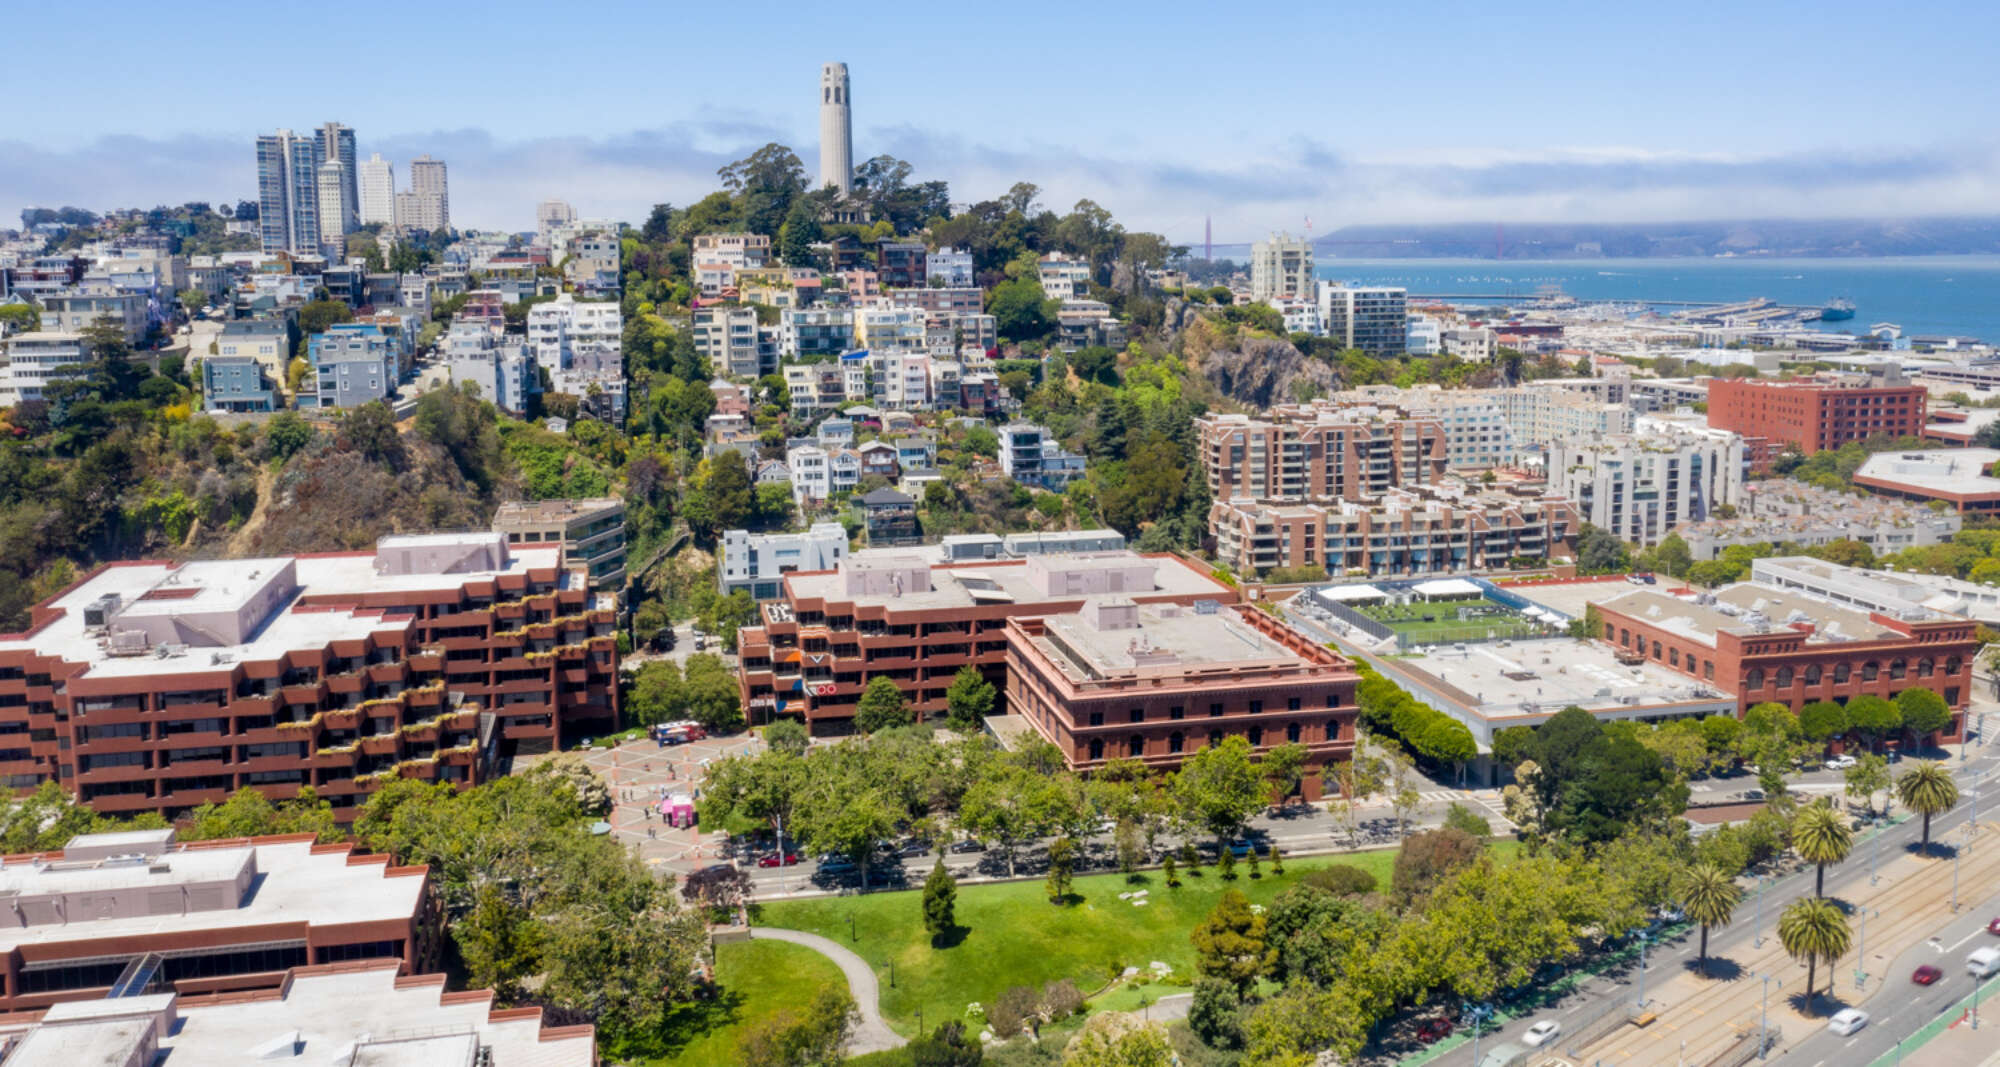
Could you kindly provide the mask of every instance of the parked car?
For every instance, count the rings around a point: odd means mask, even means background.
[[[956,854],[968,854],[984,852],[987,846],[981,841],[975,838],[967,838],[952,843],[949,847],[950,852]]]
[[[1530,1048],[1538,1048],[1554,1040],[1561,1032],[1561,1024],[1553,1020],[1542,1020],[1529,1027],[1522,1037],[1523,1044]]]
[[[1942,971],[1937,967],[1930,965],[1922,965],[1915,970],[1912,976],[1912,980],[1916,985],[1927,986],[1931,985],[1942,977]]]
[[[1671,925],[1683,922],[1685,918],[1685,913],[1677,908],[1669,906],[1660,909],[1657,918],[1662,925]]]
[[[773,852],[760,857],[757,862],[757,866],[761,868],[773,868],[796,865],[800,862],[801,856],[796,850],[783,853]]]
[[[1452,1034],[1454,1029],[1452,1021],[1448,1017],[1440,1016],[1425,1021],[1417,1030],[1416,1037],[1419,1042],[1425,1045],[1432,1044]]]
[[[1825,769],[1831,771],[1840,771],[1855,766],[1858,761],[1854,756],[1844,754],[1827,759],[1824,764]]]
[[[894,851],[897,856],[907,858],[926,856],[932,852],[932,846],[930,842],[922,838],[910,838],[899,845]]]
[[[1846,1008],[1836,1013],[1828,1022],[1827,1029],[1834,1034],[1844,1037],[1853,1035],[1867,1025],[1870,1018],[1868,1014],[1858,1009]]]
[[[821,860],[817,868],[817,873],[830,876],[836,876],[854,873],[859,869],[854,862],[844,857],[830,857]]]

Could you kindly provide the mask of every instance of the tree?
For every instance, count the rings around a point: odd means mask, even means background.
[[[1786,907],[1778,922],[1779,939],[1788,955],[1807,964],[1809,970],[1806,997],[1808,1010],[1813,1002],[1816,968],[1821,960],[1830,965],[1849,949],[1851,934],[1845,914],[1837,903],[1818,897],[1797,899]]]
[[[1000,283],[988,292],[986,312],[995,317],[998,332],[1003,339],[1013,341],[1039,340],[1054,329],[1054,302],[1047,299],[1038,281],[1032,278],[1019,278]]]
[[[680,719],[688,704],[680,665],[671,660],[650,660],[641,665],[625,697],[624,708],[628,721],[637,724],[648,725]]]
[[[520,996],[520,978],[535,972],[542,926],[499,886],[481,886],[472,910],[452,926],[451,932],[472,987],[492,989],[499,1000],[512,1001]]]
[[[810,747],[810,736],[805,726],[797,720],[787,718],[776,720],[763,729],[763,738],[768,749],[802,757]]]
[[[1068,902],[1071,892],[1074,868],[1079,849],[1074,839],[1066,835],[1053,840],[1048,847],[1048,871],[1045,881],[1045,890],[1051,903],[1063,904]]]
[[[1838,703],[1823,700],[1807,703],[1799,712],[1799,724],[1804,736],[1812,741],[1824,743],[1834,736],[1844,733],[1848,726],[1846,709]]]
[[[1281,805],[1287,803],[1299,789],[1304,777],[1304,768],[1309,756],[1309,750],[1304,744],[1293,742],[1279,745],[1267,750],[1260,764],[1264,778],[1271,792]]]
[[[854,728],[866,734],[872,734],[880,730],[912,724],[908,703],[894,680],[884,675],[877,675],[869,680],[859,700],[854,718]]]
[[[681,692],[686,716],[703,724],[709,731],[727,733],[742,729],[744,725],[740,693],[733,676],[724,665],[720,657],[712,653],[695,653],[687,659]]]
[[[1903,773],[1896,781],[1897,798],[1908,808],[1923,817],[1922,848],[1928,851],[1932,818],[1949,810],[1957,804],[1960,796],[1958,787],[1952,774],[1942,763],[1931,761],[1922,761],[1915,767]]]
[[[1215,746],[1207,746],[1196,752],[1171,779],[1168,792],[1181,815],[1190,824],[1198,826],[1215,836],[1224,851],[1244,820],[1266,802],[1265,785],[1251,757],[1251,748],[1246,738],[1233,734]]]
[[[1925,687],[1915,687],[1896,694],[1894,701],[1901,713],[1903,728],[1909,732],[1914,747],[1931,734],[1943,731],[1951,725],[1951,709],[1939,694]]]
[[[1399,906],[1408,907],[1427,897],[1434,888],[1459,869],[1476,861],[1485,851],[1480,839],[1458,829],[1444,827],[1411,835],[1397,853],[1392,874],[1392,889]]]
[[[298,324],[301,335],[308,336],[321,334],[334,325],[352,322],[354,317],[352,309],[344,303],[331,300],[314,300],[301,305],[298,312]]]
[[[317,434],[313,426],[295,412],[287,410],[276,413],[266,422],[263,436],[264,448],[267,454],[281,461],[286,460],[310,444]]]
[[[1243,1040],[1240,1018],[1243,1004],[1237,985],[1221,978],[1204,976],[1196,981],[1187,1015],[1188,1025],[1195,1035],[1212,1048],[1231,1050],[1241,1047]]]
[[[995,688],[975,665],[968,663],[958,671],[946,693],[948,724],[961,731],[978,731],[985,717],[991,715],[995,706],[997,695]]]
[[[1629,570],[1631,562],[1627,548],[1613,533],[1587,523],[1582,526],[1577,543],[1577,557],[1579,574],[1613,574]]]
[[[1492,743],[1495,764],[1510,771],[1524,760],[1529,759],[1533,750],[1535,731],[1533,727],[1513,726],[1494,731]]]
[[[1453,802],[1447,810],[1444,826],[1478,838],[1483,838],[1493,836],[1490,820],[1461,803]]]
[[[860,1019],[858,1008],[843,982],[821,988],[803,1011],[784,1010],[753,1028],[742,1040],[739,1048],[740,1062],[747,1067],[835,1067],[845,1059],[843,1050]]]
[[[1019,1033],[1025,1028],[1038,1031],[1040,1023],[1040,999],[1033,988],[1017,985],[1005,989],[986,1009],[987,1022],[997,1037],[1006,1038]]]
[[[1890,788],[1892,782],[1886,759],[1873,753],[1862,753],[1855,764],[1847,768],[1844,775],[1846,796],[1863,799],[1870,814],[1874,814],[1874,801],[1876,793]]]
[[[1704,969],[1710,929],[1727,926],[1731,922],[1734,909],[1740,901],[1742,892],[1732,877],[1711,864],[1697,864],[1688,868],[1682,877],[1677,896],[1684,914],[1700,927],[1700,943],[1699,960]]]
[[[935,942],[949,935],[955,928],[956,880],[944,865],[943,858],[939,857],[924,884],[922,896],[922,906],[925,926]]]
[[[1844,861],[1852,849],[1852,832],[1845,818],[1826,801],[1807,806],[1794,817],[1792,828],[1793,847],[1803,861],[1814,864],[1816,868],[1816,896],[1824,897],[1824,874],[1826,866]]]
[[[1877,743],[1902,726],[1902,712],[1898,705],[1881,697],[1869,694],[1852,697],[1845,708],[1851,729],[1860,733],[1870,739],[1871,743]]]
[[[978,1067],[983,1061],[983,1048],[976,1038],[968,1037],[963,1023],[952,1021],[939,1026],[928,1035],[920,1035],[907,1046],[911,1067]]]
[[[1265,916],[1252,910],[1247,897],[1237,889],[1224,891],[1214,911],[1191,933],[1191,941],[1199,956],[1198,967],[1202,975],[1227,982],[1237,989],[1239,996],[1247,994],[1258,977],[1270,969],[1276,961],[1276,952],[1267,944]]]

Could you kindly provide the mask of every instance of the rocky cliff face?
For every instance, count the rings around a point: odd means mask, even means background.
[[[1184,351],[1191,365],[1224,395],[1243,404],[1260,408],[1293,400],[1292,383],[1301,379],[1315,383],[1323,393],[1339,389],[1338,378],[1330,365],[1307,357],[1288,342],[1268,337],[1240,335],[1233,341],[1210,320],[1188,315],[1189,309],[1169,303],[1168,324],[1174,323],[1176,309],[1184,316]]]

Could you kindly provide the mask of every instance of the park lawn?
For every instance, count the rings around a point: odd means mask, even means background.
[[[803,1010],[823,987],[845,985],[845,978],[833,962],[806,947],[778,941],[738,941],[716,945],[716,981],[720,991],[714,1000],[679,1007],[670,1019],[669,1053],[643,1062],[649,1067],[702,1067],[739,1061],[739,1041],[755,1027],[783,1010]]]
[[[958,936],[935,948],[922,925],[920,890],[764,903],[755,907],[754,924],[815,932],[849,946],[872,963],[882,981],[882,1014],[897,1032],[914,1036],[920,1007],[926,1028],[949,1018],[965,1018],[968,1004],[992,1002],[1007,987],[1070,979],[1088,997],[1129,966],[1145,971],[1155,959],[1168,964],[1176,975],[1192,978],[1196,961],[1188,933],[1209,914],[1226,888],[1241,889],[1253,903],[1265,904],[1309,870],[1339,862],[1367,869],[1387,889],[1396,850],[1382,850],[1284,860],[1285,874],[1248,878],[1246,863],[1238,862],[1236,881],[1223,881],[1211,864],[1192,876],[1183,871],[1180,889],[1168,889],[1159,870],[1142,872],[1134,882],[1117,873],[1076,877],[1071,892],[1081,900],[1060,908],[1049,903],[1040,880],[960,886],[957,899]],[[1117,893],[1146,889],[1151,903],[1141,908],[1119,899]],[[1511,857],[1513,841],[1495,843],[1496,858]],[[894,962],[894,986],[890,986],[890,960]]]

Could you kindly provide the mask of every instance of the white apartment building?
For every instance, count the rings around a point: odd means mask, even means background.
[[[1432,415],[1445,429],[1449,466],[1454,470],[1485,470],[1506,465],[1513,456],[1513,433],[1504,411],[1491,390],[1446,390],[1431,388],[1412,391],[1404,406],[1414,415]]]
[[[83,338],[77,333],[44,330],[21,333],[0,340],[0,353],[4,353],[4,372],[0,372],[0,406],[10,407],[23,401],[41,399],[45,388],[51,381],[81,369],[86,360],[86,348]]]
[[[397,225],[431,232],[450,228],[447,170],[445,163],[424,155],[412,161],[410,169],[411,189],[407,194],[397,194]]]
[[[1038,276],[1046,298],[1065,301],[1087,298],[1090,278],[1090,269],[1088,263],[1058,252],[1038,260]]]
[[[958,288],[969,288],[975,285],[974,257],[969,249],[947,248],[929,252],[926,261],[926,282],[929,287]]]
[[[1324,331],[1317,303],[1311,299],[1292,297],[1281,297],[1272,301],[1271,306],[1283,317],[1285,333],[1290,334],[1304,333],[1314,336],[1324,336]]]
[[[1585,392],[1574,391],[1559,382],[1524,383],[1516,388],[1485,391],[1498,403],[1511,430],[1515,458],[1558,441],[1632,433],[1635,417],[1632,409],[1620,402],[1602,401]]]
[[[855,310],[853,317],[854,345],[878,355],[924,353],[928,351],[926,325],[928,313],[917,307],[870,307]]]
[[[575,210],[568,202],[558,199],[551,199],[540,202],[536,210],[537,232],[541,244],[545,247],[553,247],[554,238],[553,234],[559,228],[574,222],[576,218]]]
[[[86,280],[81,284],[46,293],[39,300],[41,305],[40,324],[45,332],[80,333],[104,318],[120,326],[128,342],[135,342],[145,335],[148,324],[147,300],[143,294],[121,290],[107,282]]]
[[[696,263],[726,264],[738,270],[761,268],[769,264],[771,257],[771,238],[765,235],[750,233],[700,234],[692,238],[692,260]]]
[[[1725,431],[1693,429],[1641,417],[1635,433],[1556,440],[1549,446],[1548,483],[1549,493],[1574,501],[1580,518],[1628,542],[1653,546],[1682,523],[1706,520],[1718,506],[1741,504],[1748,462],[1741,436]]]
[[[761,360],[756,309],[749,307],[703,307],[692,312],[692,330],[695,349],[707,360],[714,373],[735,378],[755,378],[776,370],[775,358],[768,369]]]
[[[1308,297],[1314,292],[1313,251],[1309,241],[1294,238],[1287,233],[1274,233],[1265,239],[1253,243],[1251,250],[1251,300],[1268,303],[1285,297]]]
[[[788,450],[786,463],[791,472],[794,500],[802,507],[848,495],[857,486],[860,478],[860,456],[850,449],[828,449],[815,445],[801,445]]]
[[[1359,349],[1372,355],[1396,354],[1402,351],[1407,339],[1406,292],[1403,288],[1379,286],[1350,286],[1321,281],[1316,291],[1323,334],[1340,342],[1343,347]]]
[[[359,209],[359,221],[362,225],[379,224],[391,227],[395,225],[395,191],[392,165],[377,152],[358,165]]]
[[[783,576],[788,573],[833,570],[849,553],[849,537],[839,522],[815,522],[807,531],[770,534],[752,534],[743,530],[724,531],[718,581],[720,591],[726,596],[738,589],[745,589],[757,600],[775,599],[782,595]]]
[[[1442,330],[1439,322],[1421,314],[1407,316],[1405,350],[1409,355],[1435,355],[1442,351]]]
[[[1466,362],[1489,363],[1495,356],[1497,344],[1497,334],[1490,327],[1448,329],[1441,334],[1441,344],[1444,353]]]
[[[525,414],[537,384],[536,361],[528,344],[497,338],[484,328],[473,326],[465,334],[446,340],[449,353],[446,364],[453,388],[470,382],[477,388],[480,397],[493,403],[496,408],[517,416]],[[458,327],[454,327],[453,334],[459,335]]]
[[[529,308],[526,325],[528,338],[538,364],[552,372],[585,363],[602,364],[607,355],[619,361],[622,375],[622,311],[618,301],[577,301],[572,293],[562,293],[553,300]]]

